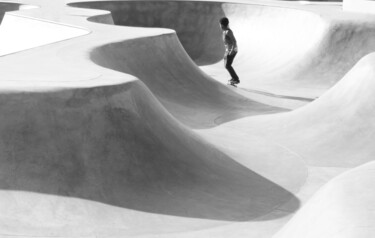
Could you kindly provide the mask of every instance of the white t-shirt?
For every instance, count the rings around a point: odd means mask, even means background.
[[[226,52],[228,53],[234,51],[234,52],[238,52],[238,49],[236,40],[233,33],[231,29],[228,29],[223,31],[223,39],[225,47]]]

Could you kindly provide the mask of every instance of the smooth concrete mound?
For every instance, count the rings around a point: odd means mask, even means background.
[[[374,77],[375,54],[370,54],[359,61],[348,73],[344,78],[321,97],[313,102],[303,107],[293,111],[274,115],[249,118],[229,123],[228,127],[238,128],[252,135],[257,135],[261,137],[265,137],[290,149],[297,153],[311,165],[320,166],[351,167],[360,165],[373,160],[373,155],[375,152],[373,145],[375,128],[373,123],[374,113],[374,95],[372,90],[375,84]]]
[[[43,205],[29,198],[37,195],[18,195],[22,192],[32,192],[32,194],[58,196],[66,199],[79,199],[117,207],[119,211],[127,209],[148,213],[169,216],[185,218],[197,218],[224,221],[248,221],[267,214],[286,202],[293,201],[295,210],[299,205],[293,194],[276,184],[236,162],[175,120],[140,81],[134,81],[121,84],[50,92],[10,93],[1,95],[0,142],[1,153],[0,184],[3,195],[0,199],[3,210],[0,216],[8,234],[19,234],[18,231],[29,230],[28,235],[46,235],[45,231],[53,231],[60,235],[67,235],[60,231],[63,227],[76,236],[82,232],[72,233],[70,221],[74,217],[84,230],[93,225],[84,223],[85,219],[96,220],[86,212],[75,212],[67,204],[56,201],[55,208],[43,211]],[[66,218],[58,215],[60,209],[68,209],[69,214]],[[21,211],[29,211],[30,203],[35,203],[35,212],[27,213]],[[39,220],[38,215],[50,218],[48,223]],[[132,221],[126,221],[121,226],[132,227]],[[95,227],[104,228],[99,222]],[[138,220],[133,224],[139,224]]]
[[[293,218],[274,238],[317,238],[369,238],[374,237],[375,212],[373,208],[375,201],[375,194],[373,189],[373,185],[375,181],[375,162],[372,162],[351,170],[335,178],[329,182],[321,189],[313,197]]]

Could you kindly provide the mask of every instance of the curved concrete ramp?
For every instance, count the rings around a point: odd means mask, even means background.
[[[177,122],[161,105],[145,86],[138,81],[107,86],[37,93],[16,93],[1,96],[7,100],[1,100],[1,127],[0,186],[3,194],[0,199],[2,208],[1,217],[5,222],[2,228],[12,233],[17,233],[18,229],[28,230],[28,235],[44,235],[55,226],[59,236],[90,234],[81,231],[73,232],[73,227],[80,225],[83,231],[92,229],[105,230],[105,225],[118,218],[115,211],[126,216],[133,214],[129,210],[144,212],[137,216],[146,219],[157,213],[162,221],[166,215],[184,218],[197,218],[224,221],[248,221],[267,214],[283,204],[292,201],[295,211],[299,206],[299,202],[292,193],[237,162]],[[109,221],[101,224],[101,214],[95,215],[81,207],[77,213],[71,206],[77,206],[77,199],[85,199],[92,209],[98,209],[107,214]],[[159,221],[153,222],[150,218],[153,227],[158,226],[169,232],[187,228],[176,225],[171,228]],[[139,225],[139,220],[129,221],[125,219],[122,228],[133,227],[129,232],[137,232],[134,226]],[[42,210],[50,197],[46,195],[53,195],[54,206],[49,210]],[[274,148],[266,144],[261,147],[253,150],[254,155]],[[49,218],[48,223],[44,224],[45,220],[38,220],[39,216]],[[57,214],[60,209],[67,217],[61,217]],[[73,215],[76,222],[74,226],[70,220]],[[30,212],[31,202],[35,210]],[[70,232],[64,234],[62,227]],[[89,219],[91,223],[84,223],[85,219]],[[284,156],[294,157],[284,152]],[[103,209],[104,204],[111,207]]]
[[[374,139],[374,132],[375,128],[372,121],[374,115],[373,104],[373,96],[372,89],[375,83],[374,78],[374,69],[375,55],[370,54],[360,60],[345,76],[342,80],[320,98],[307,107],[295,112],[296,118],[301,116],[299,121],[293,128],[301,128],[302,126],[318,128],[312,133],[303,137],[310,151],[317,151],[315,162],[318,164],[327,164],[339,166],[353,166],[362,164],[373,160],[374,149],[371,145]],[[302,133],[303,129],[298,132]],[[332,147],[327,145],[335,145]]]
[[[375,163],[371,162],[343,174],[329,182],[321,189],[317,192],[314,196],[293,218],[274,238],[301,238],[299,237],[310,238],[316,237],[323,238],[369,238],[374,236],[375,211],[372,208],[375,201],[375,195],[373,189],[373,185],[375,181]]]
[[[238,118],[252,115],[273,113],[285,110],[265,105],[248,99],[238,94],[228,87],[220,84],[213,80],[205,74],[192,62],[183,49],[175,34],[166,34],[162,35],[109,44],[95,49],[91,54],[91,59],[96,63],[102,66],[122,72],[134,75],[145,83],[150,90],[155,94],[165,107],[180,121],[189,126],[196,128],[202,128],[213,127],[224,122]]]
[[[234,32],[239,46],[239,52],[233,65],[242,79],[240,87],[273,93],[279,95],[301,97],[314,99],[340,80],[355,63],[365,55],[375,50],[375,44],[371,39],[375,37],[374,17],[368,16],[347,16],[343,18],[323,13],[287,8],[257,5],[208,2],[143,1],[105,1],[93,2],[88,1],[77,3],[71,3],[70,6],[108,10],[112,13],[113,24],[125,26],[150,27],[164,27],[176,30],[179,39],[189,55],[198,65],[207,65],[201,68],[208,74],[221,82],[226,83],[230,76],[223,67],[222,57],[224,49],[221,40],[221,32],[217,20],[226,15],[230,20],[230,25]]]
[[[239,127],[242,132],[246,131],[249,134],[267,138],[296,152],[310,164],[317,166],[325,166],[348,167],[356,166],[373,160],[374,148],[371,143],[374,141],[373,108],[373,93],[371,89],[374,87],[374,65],[375,59],[374,54],[370,54],[359,61],[357,65],[338,83],[321,97],[313,102],[306,106],[288,113],[244,119],[230,123],[226,126],[234,129]],[[217,130],[226,130],[218,128]]]

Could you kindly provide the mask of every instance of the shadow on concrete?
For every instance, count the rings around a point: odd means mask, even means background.
[[[21,4],[14,3],[10,3],[0,2],[0,26],[1,24],[3,19],[6,12],[19,10],[19,9],[21,5]]]
[[[184,217],[230,221],[248,221],[269,213],[284,203],[293,202],[291,213],[299,208],[299,201],[294,195],[281,187],[239,164],[182,126],[169,115],[141,82],[95,88],[71,90],[51,93],[29,93],[0,95],[1,102],[0,127],[0,189],[5,190],[25,191],[86,199],[120,207],[151,213]],[[275,216],[267,219],[277,219]]]
[[[210,2],[172,1],[111,1],[99,2],[89,2],[71,3],[70,6],[76,7],[106,10],[111,12],[114,24],[124,26],[146,27],[169,28],[175,30],[179,39],[186,51],[196,64],[201,66],[214,64],[223,59],[224,49],[219,23],[219,19],[225,15],[221,5],[224,3]]]

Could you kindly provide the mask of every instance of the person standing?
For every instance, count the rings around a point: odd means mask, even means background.
[[[238,76],[232,66],[233,61],[238,51],[237,43],[232,30],[229,27],[229,19],[225,17],[224,17],[220,19],[220,26],[223,32],[223,39],[225,48],[224,61],[225,68],[226,68],[231,76],[229,83],[233,85],[236,84],[240,83],[239,77]]]

